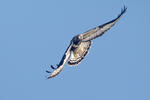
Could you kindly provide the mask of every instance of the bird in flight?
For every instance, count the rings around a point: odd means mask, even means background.
[[[128,9],[124,6],[122,10],[121,8],[121,13],[114,19],[106,23],[96,27],[88,31],[78,35],[74,36],[70,43],[70,44],[64,54],[60,62],[57,66],[55,69],[55,67],[51,65],[51,67],[53,70],[52,72],[48,71],[45,72],[50,73],[49,77],[48,78],[48,79],[53,77],[59,74],[62,70],[63,69],[66,62],[70,65],[76,65],[80,63],[84,58],[87,54],[90,48],[92,40],[100,36],[101,36],[115,24],[122,16],[126,11]]]

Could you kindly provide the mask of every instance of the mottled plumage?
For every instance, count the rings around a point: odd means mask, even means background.
[[[73,38],[70,43],[70,44],[60,62],[57,66],[57,68],[56,68],[51,65],[51,68],[55,70],[52,73],[48,71],[47,72],[52,74],[47,78],[51,78],[55,76],[60,73],[64,66],[67,61],[68,61],[69,66],[70,65],[76,65],[80,63],[84,58],[87,54],[91,46],[92,40],[104,34],[104,32],[105,32],[111,28],[121,17],[126,11],[127,8],[124,5],[124,7],[121,11],[121,13],[117,16],[118,17],[102,25],[96,27],[88,31],[73,37]]]
[[[86,41],[88,42],[81,42],[78,46],[77,48],[72,47],[72,51],[68,62],[69,65],[76,65],[80,63],[82,59],[86,56],[89,50],[91,45],[91,41]]]

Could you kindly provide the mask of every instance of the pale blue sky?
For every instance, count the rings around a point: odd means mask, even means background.
[[[0,3],[0,74],[0,100],[150,100],[150,10],[150,0],[73,0],[1,0]],[[49,74],[45,73],[51,64],[58,64],[70,41],[74,35],[84,32],[96,26],[111,20],[117,16],[124,4],[129,8],[120,21],[103,36],[93,41],[93,44],[88,56],[83,61],[83,62],[76,67],[69,67],[66,65],[63,71],[57,76],[47,81],[45,77]]]

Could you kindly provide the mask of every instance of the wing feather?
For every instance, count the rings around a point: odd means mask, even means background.
[[[121,11],[121,12],[118,16],[118,17],[104,24],[97,27],[86,32],[82,34],[83,38],[82,42],[83,41],[88,41],[96,38],[104,34],[104,32],[105,32],[111,28],[121,17],[126,11],[127,8],[124,6],[124,7]]]
[[[72,43],[71,43],[65,52],[59,64],[58,65],[58,66],[51,74],[48,78],[48,79],[53,77],[60,73],[64,67],[65,64],[70,56],[70,51],[72,47]]]

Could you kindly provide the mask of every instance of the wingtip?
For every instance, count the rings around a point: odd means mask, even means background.
[[[127,7],[124,5],[122,9],[121,7],[121,14],[125,13],[127,11]]]
[[[122,9],[121,7],[121,12],[118,16],[117,19],[118,19],[127,11],[127,7],[124,5]]]
[[[55,77],[51,75],[47,77],[45,78],[47,79],[51,79],[49,78]],[[53,73],[50,71],[46,70],[47,73]]]
[[[60,73],[54,73],[54,72],[49,76],[46,78],[49,79],[54,77]]]
[[[53,78],[50,76],[48,77],[46,78],[48,79]]]

